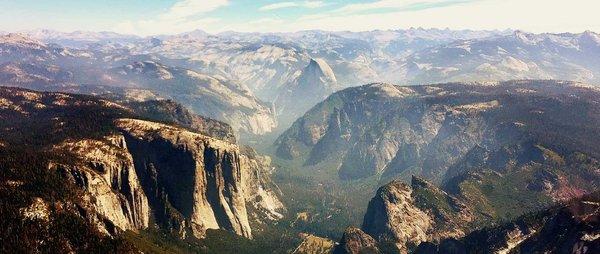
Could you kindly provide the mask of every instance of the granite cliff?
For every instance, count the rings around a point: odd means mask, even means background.
[[[33,203],[23,203],[21,216],[49,218],[50,223],[55,216],[47,204],[72,204],[74,210],[68,213],[79,216],[102,234],[117,237],[127,230],[135,232],[151,228],[167,231],[180,238],[204,238],[208,229],[222,229],[247,238],[252,238],[249,217],[260,218],[265,222],[280,219],[284,210],[277,188],[269,179],[270,169],[270,160],[247,148],[242,149],[232,141],[227,128],[221,128],[220,135],[208,136],[209,131],[201,129],[222,125],[205,117],[187,124],[184,117],[174,118],[175,122],[161,116],[153,115],[163,123],[152,121],[150,112],[161,112],[169,107],[169,102],[150,103],[141,108],[156,107],[149,111],[97,97],[72,94],[35,92],[30,90],[2,87],[0,91],[0,118],[4,119],[2,126],[4,133],[0,139],[2,153],[10,159],[4,164],[23,172],[23,177],[28,174],[27,164],[19,163],[12,159],[12,154],[24,153],[31,154],[45,168],[36,177],[57,177],[55,181],[66,187],[73,196],[59,197],[50,197],[43,193],[34,195],[26,188],[31,180],[17,175],[3,175],[2,185],[14,183],[13,191],[34,196]],[[247,205],[257,209],[248,212]]]

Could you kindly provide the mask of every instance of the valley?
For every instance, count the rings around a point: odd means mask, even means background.
[[[517,31],[415,29],[360,32],[330,32],[317,30],[283,33],[194,32],[148,37],[112,33],[37,31],[0,34],[0,216],[2,252],[107,253],[565,253],[569,250],[599,250],[598,193],[600,186],[600,80],[600,35],[593,32],[540,34]]]

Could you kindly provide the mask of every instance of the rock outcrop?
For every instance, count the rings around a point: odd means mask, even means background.
[[[154,208],[154,215],[158,222],[185,236],[185,231],[189,230],[197,237],[203,237],[207,229],[225,229],[246,237],[251,237],[251,231],[248,220],[242,186],[242,170],[240,166],[239,151],[236,145],[187,131],[164,125],[145,121],[130,119],[119,119],[115,124],[124,131],[124,135],[142,184],[147,189],[149,202]]]
[[[0,119],[6,119],[4,127],[16,131],[0,136],[0,142],[3,149],[24,149],[35,154],[50,172],[57,172],[66,186],[74,185],[82,193],[77,200],[70,200],[69,206],[105,234],[114,236],[125,230],[137,231],[151,227],[166,230],[182,238],[191,237],[204,238],[208,229],[222,229],[251,239],[250,216],[264,223],[280,219],[285,209],[279,199],[280,193],[269,177],[272,171],[269,158],[258,154],[250,148],[239,149],[228,125],[210,119],[194,116],[167,101],[139,102],[140,103],[113,101],[96,97],[71,94],[37,92],[16,88],[0,88]],[[171,124],[136,119],[141,117]],[[254,208],[248,212],[247,204]]]
[[[410,187],[398,179],[380,188],[370,202],[364,218],[362,229],[366,233],[374,238],[377,242],[385,244],[394,244],[398,250],[404,253],[412,252],[421,242],[434,242],[451,237],[462,237],[476,218],[466,205],[457,198],[450,195],[439,189],[432,184],[418,177],[413,177]]]
[[[428,232],[433,226],[433,220],[423,211],[416,206],[411,195],[412,191],[410,187],[400,181],[395,181],[377,190],[376,196],[370,202],[364,219],[362,228],[365,232],[381,242],[395,242],[399,249],[405,252],[409,249],[416,247],[419,243],[427,240]]]
[[[253,210],[248,214],[256,221],[260,223],[266,223],[283,218],[283,214],[286,210],[280,199],[282,194],[277,185],[273,183],[270,177],[274,170],[270,157],[258,154],[255,150],[247,146],[240,146],[240,163],[242,175],[242,184],[247,205],[248,208]]]
[[[140,183],[131,154],[127,150],[125,139],[122,135],[107,136],[105,140],[90,140],[68,141],[55,147],[55,151],[68,151],[78,156],[81,160],[74,164],[69,165],[61,164],[51,164],[49,168],[59,170],[68,179],[75,183],[86,191],[85,199],[89,201],[96,212],[107,218],[117,227],[123,230],[132,230],[143,229],[149,227],[150,209],[147,197]]]
[[[361,229],[353,227],[348,227],[345,231],[338,245],[334,248],[333,254],[353,254],[370,253],[372,254],[379,253],[379,250],[377,246],[378,242],[369,235],[363,232]]]
[[[271,132],[277,125],[273,112],[269,105],[259,100],[250,92],[240,85],[232,81],[199,73],[191,70],[169,66],[153,61],[136,62],[113,69],[107,74],[111,77],[109,81],[115,84],[126,83],[132,86],[157,92],[190,108],[194,113],[229,123],[237,133],[262,135]]]
[[[316,236],[308,234],[300,234],[303,240],[300,244],[291,254],[330,254],[334,247],[334,242],[329,239]]]
[[[600,226],[599,222],[600,212],[600,194],[596,192],[590,195],[557,205],[539,212],[533,212],[509,222],[504,223],[498,226],[486,228],[474,231],[461,238],[448,238],[441,241],[437,244],[431,243],[422,243],[414,253],[435,254],[440,253],[596,253],[600,248]]]
[[[302,115],[312,107],[324,99],[338,89],[337,80],[333,71],[329,65],[322,59],[311,59],[310,63],[304,68],[298,77],[289,84],[282,86],[280,89],[279,95],[275,98],[274,103],[278,119],[280,123],[287,127],[295,120]]]

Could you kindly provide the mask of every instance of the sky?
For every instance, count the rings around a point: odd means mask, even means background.
[[[212,33],[228,31],[249,32],[289,32],[314,29],[334,31],[358,31],[398,29],[405,29],[413,27],[451,29],[493,30],[516,29],[537,33],[548,32],[582,32],[588,30],[600,32],[599,0],[330,0],[163,0],[0,0],[0,31],[14,32],[38,29],[47,29],[69,32],[80,30],[87,31],[111,31],[142,36],[181,33],[199,29]]]

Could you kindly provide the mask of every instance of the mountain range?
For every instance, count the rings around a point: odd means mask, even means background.
[[[94,241],[113,241],[106,237],[121,237],[122,232],[160,228],[182,238],[193,236],[204,239],[207,229],[221,229],[250,238],[252,233],[249,220],[279,220],[283,209],[277,189],[269,179],[270,169],[269,161],[262,158],[251,149],[237,146],[230,127],[210,119],[195,116],[169,101],[148,101],[141,105],[137,102],[117,101],[97,97],[51,92],[44,93],[17,88],[1,87],[0,92],[0,116],[3,120],[0,147],[2,155],[3,224],[24,221],[34,224],[13,228],[13,235],[3,235],[2,239],[7,241],[13,237],[25,237],[30,245],[21,247],[4,245],[3,250],[26,248],[30,250],[49,248],[53,251],[65,251],[57,248],[69,246],[78,252],[97,251]],[[91,237],[63,233],[54,230],[85,230]],[[67,222],[76,224],[60,225]]]
[[[114,70],[151,61],[164,67],[155,69],[162,72],[145,78],[157,78],[168,73],[164,70],[177,70],[181,74],[200,74],[224,84],[218,86],[235,99],[214,91],[193,91],[198,94],[210,93],[213,99],[206,101],[198,101],[188,94],[173,94],[183,91],[175,89],[166,93],[155,87],[141,87],[171,98],[186,97],[184,103],[196,113],[224,121],[232,125],[237,133],[260,135],[285,130],[298,116],[338,89],[374,82],[418,84],[453,81],[471,81],[504,80],[519,78],[572,80],[592,83],[596,81],[600,67],[596,57],[600,52],[599,35],[592,32],[577,34],[532,34],[519,31],[465,31],[411,29],[407,30],[363,32],[359,33],[314,31],[269,34],[249,33],[223,33],[214,35],[198,31],[177,35],[145,38],[120,34],[81,32],[65,33],[43,30],[27,32],[23,35],[9,34],[2,38],[3,63],[25,63],[31,66],[26,68],[6,67],[4,76],[20,74],[21,82],[50,82],[54,86],[93,85],[130,86],[137,81],[127,79],[126,75],[115,75]],[[317,61],[325,72],[321,84],[311,84],[310,101],[302,100],[303,106],[297,105],[295,96],[307,98],[297,89],[303,86],[301,82],[313,83],[321,78],[307,79],[307,72]],[[193,83],[209,86],[206,78],[200,82],[196,78],[176,76],[172,80],[187,87],[193,87]],[[42,69],[58,72],[47,76],[35,72]]]
[[[458,239],[484,226],[492,226],[498,221],[508,221],[526,213],[597,191],[600,180],[597,144],[600,91],[597,87],[575,82],[540,80],[522,80],[518,81],[475,83],[454,83],[420,86],[401,86],[379,83],[344,89],[333,94],[310,110],[279,137],[274,145],[275,154],[284,162],[291,165],[303,165],[294,170],[307,171],[306,175],[317,175],[329,172],[326,177],[338,179],[347,186],[366,185],[381,186],[367,205],[360,233],[352,229],[344,234],[341,242],[358,241],[365,248],[377,247],[413,254],[421,242],[439,243],[448,238]],[[346,252],[359,253],[355,247],[347,247]],[[589,216],[597,216],[597,212],[591,211]]]
[[[0,222],[0,252],[141,253],[348,253],[594,253],[598,246],[598,193],[600,181],[600,86],[600,35],[593,32],[552,34],[536,34],[519,31],[486,31],[421,29],[357,32],[304,31],[291,33],[208,33],[198,30],[183,34],[143,37],[106,32],[61,32],[42,30],[0,34]]]

